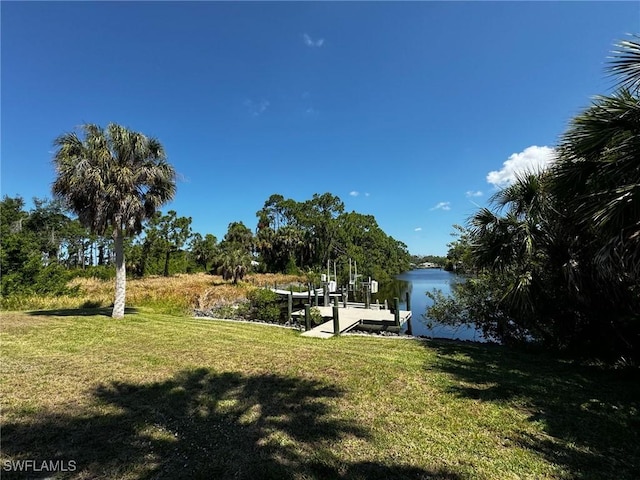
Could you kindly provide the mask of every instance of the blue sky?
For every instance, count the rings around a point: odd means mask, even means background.
[[[115,122],[159,139],[180,176],[176,199],[165,208],[193,218],[193,230],[222,237],[231,221],[241,221],[254,230],[257,212],[273,192],[301,201],[328,191],[342,198],[347,210],[374,215],[383,229],[418,254],[445,254],[453,224],[460,224],[522,165],[544,163],[572,116],[588,105],[592,96],[609,92],[613,81],[604,74],[606,59],[615,42],[640,31],[640,2],[399,2],[235,2],[154,3],[38,2],[1,2],[1,183],[2,195],[49,196],[54,173],[51,163],[53,138],[82,124]]]

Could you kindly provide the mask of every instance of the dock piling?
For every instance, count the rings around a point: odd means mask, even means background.
[[[288,321],[291,321],[292,319],[293,307],[293,297],[292,293],[289,293],[288,296],[288,305],[287,303],[288,309],[288,318],[287,316]]]
[[[333,325],[334,335],[338,336],[339,334],[340,336],[339,317],[339,308],[337,304],[337,300],[336,298],[336,303],[333,307]]]
[[[323,281],[324,304],[322,305],[327,306],[329,306],[329,298],[328,283]]]
[[[399,299],[398,297],[394,297],[394,320],[395,326],[399,327],[400,325],[400,316],[399,303]]]
[[[370,293],[370,284],[364,283],[365,297],[365,309],[370,309],[370,298],[371,300]]]
[[[305,330],[307,331],[311,330],[311,322],[310,307],[309,303],[304,305],[305,315]]]

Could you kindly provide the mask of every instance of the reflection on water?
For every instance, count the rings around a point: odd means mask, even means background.
[[[432,320],[432,328],[427,327],[428,320],[424,319],[425,309],[433,303],[426,295],[427,291],[438,289],[448,295],[451,291],[451,284],[460,281],[460,277],[446,271],[438,269],[418,269],[403,273],[394,280],[380,285],[379,293],[372,296],[372,302],[379,300],[382,304],[386,298],[392,303],[394,297],[399,297],[401,304],[401,309],[406,309],[406,292],[409,292],[411,305],[413,334],[417,336],[421,335],[430,337],[454,339],[480,341],[484,341],[481,333],[472,327],[454,327],[438,324]]]

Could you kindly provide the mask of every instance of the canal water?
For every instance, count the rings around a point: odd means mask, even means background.
[[[428,306],[432,305],[432,300],[426,296],[426,292],[436,289],[441,290],[445,295],[451,293],[451,284],[464,280],[453,273],[438,269],[416,269],[398,275],[394,281],[381,284],[379,294],[372,296],[372,301],[379,300],[382,304],[386,298],[391,301],[395,296],[401,300],[401,309],[406,309],[406,291],[410,293],[413,335],[418,336],[477,341],[485,341],[480,332],[473,327],[462,326],[454,327],[443,325],[431,320],[431,327],[428,326],[429,320],[424,318]]]

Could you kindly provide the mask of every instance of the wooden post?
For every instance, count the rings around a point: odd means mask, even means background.
[[[328,283],[323,281],[324,304],[322,305],[327,306],[329,306],[329,298]]]
[[[314,304],[317,308],[319,305],[319,297],[316,286],[315,288],[314,286]]]
[[[339,317],[339,308],[337,304],[333,306],[333,317],[334,335],[338,336],[339,334],[340,336]]]
[[[312,303],[311,302],[311,283],[309,283],[307,284],[308,296],[308,304]]]
[[[333,303],[335,307],[339,307],[339,302],[338,297],[333,297]]]
[[[292,320],[293,300],[293,296],[290,292],[288,295],[288,321],[290,321]]]
[[[412,329],[411,316],[410,316],[407,321],[407,332],[406,330],[407,335],[413,336],[412,335]]]
[[[365,309],[369,309],[370,307],[370,286],[369,284],[365,284],[364,286],[365,292]]]
[[[305,315],[305,330],[308,332],[311,328],[310,305],[305,303],[304,307]]]
[[[348,289],[347,287],[343,287],[343,307],[346,308],[347,308],[348,298]]]
[[[410,294],[407,290],[406,295],[406,309],[407,311],[411,311],[411,305]]]
[[[399,303],[399,299],[398,297],[394,297],[394,320],[395,326],[400,326],[400,316]]]

